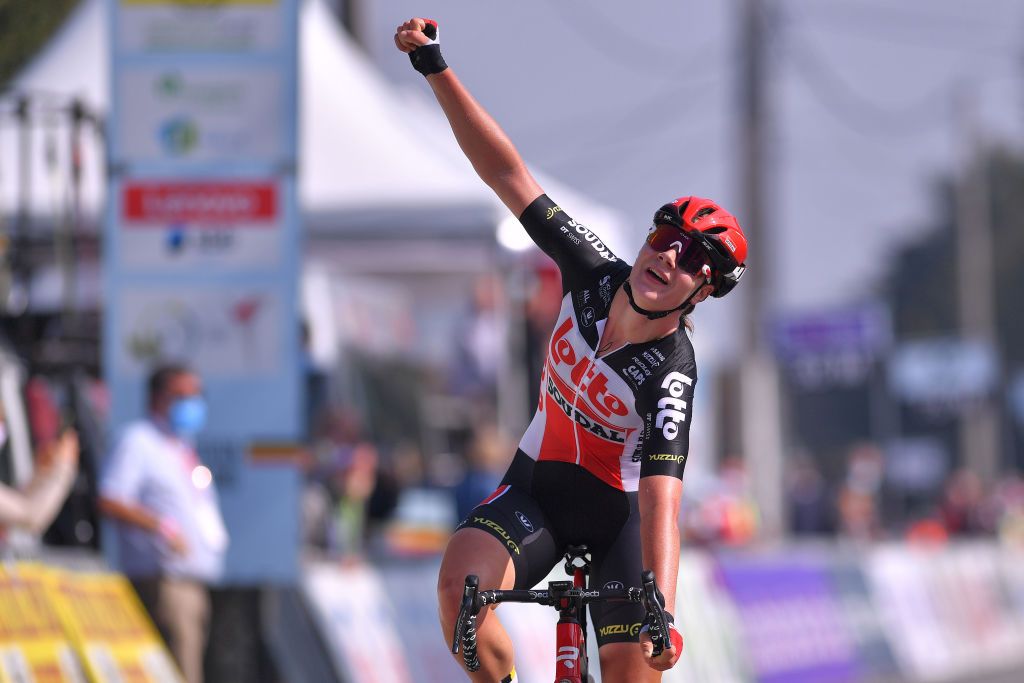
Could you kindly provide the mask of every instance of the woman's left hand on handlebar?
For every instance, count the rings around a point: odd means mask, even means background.
[[[408,53],[431,41],[423,32],[427,24],[425,20],[421,18],[412,18],[397,27],[394,39],[397,48],[403,52]]]
[[[674,666],[682,653],[683,641],[681,634],[675,629],[674,625],[669,625],[671,647],[666,647],[658,657],[652,657],[653,649],[653,643],[648,632],[640,633],[640,644],[645,662],[652,668],[659,671],[666,671]]]

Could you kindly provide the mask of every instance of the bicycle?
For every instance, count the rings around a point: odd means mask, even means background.
[[[573,581],[550,581],[547,590],[505,590],[495,589],[479,591],[479,578],[475,575],[467,575],[459,614],[453,634],[452,653],[457,655],[461,646],[463,661],[468,672],[479,670],[480,663],[477,653],[476,630],[477,615],[483,607],[504,602],[534,603],[555,608],[560,613],[556,627],[556,670],[555,683],[586,683],[593,680],[588,672],[586,604],[599,601],[618,601],[643,603],[646,613],[645,623],[654,646],[653,654],[656,658],[663,651],[669,629],[663,607],[664,599],[657,586],[653,572],[647,569],[641,573],[641,587],[587,589],[590,561],[586,545],[568,547],[565,553],[565,572],[573,577]]]

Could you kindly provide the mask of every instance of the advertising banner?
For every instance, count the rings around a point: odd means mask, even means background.
[[[225,270],[242,270],[276,266],[281,258],[283,233],[281,200],[282,190],[274,180],[228,180],[208,179],[184,181],[135,180],[123,183],[115,190],[120,194],[119,219],[120,234],[118,260],[124,269],[169,272],[200,268],[207,266]]]
[[[133,166],[143,163],[181,164],[186,163],[225,164],[256,163],[272,164],[289,157],[285,121],[287,100],[283,72],[271,66],[200,65],[184,66],[176,63],[160,66],[147,64],[126,66],[119,70],[115,87],[120,95],[117,125],[111,130],[114,159]]]
[[[385,586],[402,586],[400,593],[392,596],[396,618],[396,626],[403,644],[403,650],[415,665],[421,681],[457,681],[464,675],[452,656],[444,648],[438,624],[437,579],[440,564],[439,559],[425,559],[417,562],[390,563],[379,567],[379,574]],[[521,680],[527,680],[520,675]]]
[[[0,683],[86,683],[86,677],[72,648],[66,644],[27,643],[14,645],[0,645]]]
[[[97,683],[136,681],[140,683],[182,683],[177,669],[129,583],[123,576],[109,573],[89,573],[59,570],[32,563],[11,563],[0,568],[0,683],[83,683],[87,680]]]
[[[49,593],[52,584],[50,571],[40,565],[8,563],[0,566],[0,683],[85,683],[85,677],[66,633],[59,613]]]
[[[829,570],[836,595],[842,606],[842,612],[848,626],[849,632],[854,640],[863,670],[870,680],[891,680],[897,672],[897,666],[877,614],[872,605],[867,583],[857,557],[842,556],[829,558]]]
[[[891,324],[888,311],[881,303],[787,316],[772,325],[772,340],[776,351],[794,382],[804,389],[851,386],[861,383],[869,376],[874,364],[891,345]]]
[[[122,291],[117,301],[120,323],[117,332],[116,372],[143,382],[147,369],[163,358],[188,359],[191,366],[205,378],[252,378],[279,372],[285,325],[279,293],[272,287],[254,285],[250,287],[221,285],[202,287],[140,287]]]
[[[237,53],[270,52],[280,50],[284,42],[284,24],[283,3],[278,0],[118,0],[120,10],[116,33],[117,49],[129,52],[152,54],[190,52]]]
[[[418,675],[414,676],[405,655],[404,644],[398,633],[389,595],[384,591],[379,578],[372,567],[357,565],[342,567],[327,563],[315,563],[306,567],[302,583],[302,590],[312,611],[341,680],[357,683],[410,683],[423,679]]]
[[[874,549],[866,558],[864,566],[874,606],[902,673],[917,680],[939,680],[948,678],[963,666],[957,655],[957,646],[943,627],[941,615],[942,606],[937,602],[930,571],[941,552],[929,549],[912,551],[904,547],[893,544]],[[939,601],[944,601],[949,596],[940,596]]]
[[[684,551],[680,560],[675,610],[676,623],[684,639],[684,654],[676,666],[665,675],[665,682],[694,683],[713,681],[720,683],[745,683],[750,680],[750,665],[742,645],[737,612],[724,588],[716,579],[714,561],[704,552]]]
[[[842,607],[833,591],[823,562],[812,557],[726,556],[719,558],[719,572],[738,610],[743,635],[755,679],[763,683],[820,683],[858,681],[861,676],[855,641],[842,614]]]
[[[112,175],[105,236],[104,370],[111,395],[111,432],[146,414],[145,379],[157,364],[186,363],[201,375],[209,418],[196,443],[198,456],[213,474],[229,536],[223,580],[228,585],[295,582],[298,568],[300,478],[292,461],[256,462],[247,457],[255,444],[272,443],[294,451],[304,429],[298,294],[300,235],[295,176],[297,148],[297,0],[114,0],[111,4],[111,109],[107,151]],[[113,544],[107,544],[108,558],[115,562]]]
[[[180,677],[157,632],[127,579],[117,574],[98,573],[54,572],[50,593],[59,612],[66,632],[78,648],[92,680],[110,683],[127,680],[145,681],[149,683],[180,683]]]

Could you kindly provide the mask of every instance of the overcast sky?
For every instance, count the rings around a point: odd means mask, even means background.
[[[951,105],[954,86],[963,82],[976,90],[979,113],[987,137],[1019,147],[1024,135],[1024,69],[1024,4],[1018,0],[912,0],[896,5],[879,0],[790,0],[772,4],[769,92],[773,128],[768,207],[771,244],[751,245],[771,252],[769,280],[776,311],[817,309],[862,299],[876,283],[893,240],[906,239],[931,221],[930,180],[955,168],[957,137]],[[473,0],[364,0],[371,53],[384,72],[397,83],[428,93],[425,85],[391,44],[394,27],[409,16],[430,16],[440,21],[443,50],[448,62],[509,133],[529,163],[627,214],[643,234],[655,207],[681,194],[706,195],[735,208],[738,196],[735,134],[737,1],[631,2],[596,0],[502,3]],[[715,309],[712,319],[741,313],[737,301]]]

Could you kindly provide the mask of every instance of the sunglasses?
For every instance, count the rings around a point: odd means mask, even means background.
[[[687,235],[683,230],[671,225],[659,224],[647,236],[646,243],[657,252],[665,252],[673,249],[677,251],[676,263],[678,268],[692,277],[700,276],[707,280],[711,274],[711,269],[707,253],[701,243]]]

